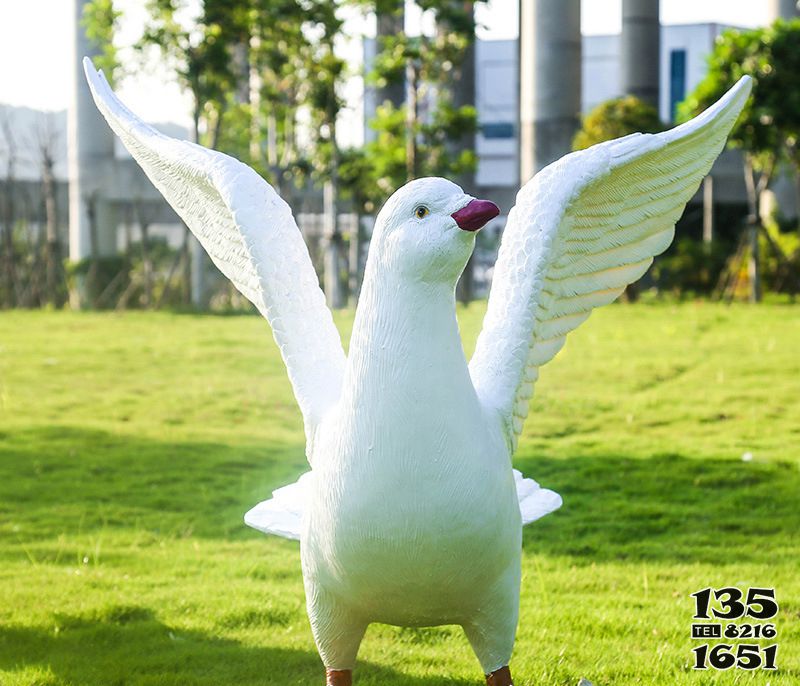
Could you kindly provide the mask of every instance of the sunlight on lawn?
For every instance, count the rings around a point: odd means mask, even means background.
[[[243,525],[242,512],[306,469],[302,423],[267,325],[256,316],[12,312],[0,316],[0,683],[10,685],[235,685],[321,683],[321,668],[306,621],[297,543],[261,536]],[[800,681],[800,581],[797,575],[800,522],[800,321],[793,307],[776,305],[757,307],[691,303],[608,307],[571,337],[558,359],[543,369],[515,463],[522,471],[564,495],[564,508],[525,530],[522,608],[513,668],[520,686],[574,684],[583,676],[596,684],[792,684]],[[778,674],[691,672],[691,593],[704,586],[776,586],[778,597]],[[362,647],[356,675],[360,685],[480,684],[480,670],[459,628],[411,629],[372,626]],[[475,304],[460,314],[466,350],[472,350],[484,308]],[[346,312],[337,318],[346,340],[352,321]]]

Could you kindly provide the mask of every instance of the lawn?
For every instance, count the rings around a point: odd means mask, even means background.
[[[4,686],[109,685],[113,686],[322,684],[322,673],[305,614],[298,544],[252,532],[242,524],[242,512],[306,469],[300,417],[267,325],[254,316],[0,312],[0,683]],[[563,509],[525,529],[521,618],[513,666],[518,686],[573,685],[583,676],[599,685],[798,684],[800,675],[800,309],[781,305],[754,307],[692,303],[607,307],[573,335],[563,353],[542,372],[515,465],[565,497]],[[692,593],[706,586],[775,586],[779,600],[777,673],[692,671]],[[363,642],[356,677],[359,686],[481,684],[479,667],[458,627],[412,630],[374,625]],[[484,308],[477,304],[460,313],[466,349],[474,345]],[[337,317],[346,341],[351,314]]]

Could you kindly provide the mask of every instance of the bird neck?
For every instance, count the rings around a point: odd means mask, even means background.
[[[456,319],[454,284],[410,279],[385,265],[377,258],[368,262],[350,344],[344,392],[352,403],[372,402],[381,397],[417,395],[419,400],[436,398],[446,402],[445,394],[474,395]]]

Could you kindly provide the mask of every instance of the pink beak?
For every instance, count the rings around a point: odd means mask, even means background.
[[[473,232],[482,228],[487,222],[500,214],[500,208],[492,202],[485,200],[473,199],[468,204],[451,215],[456,222],[460,229]]]

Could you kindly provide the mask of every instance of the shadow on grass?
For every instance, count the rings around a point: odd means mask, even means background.
[[[525,529],[525,547],[538,552],[593,561],[613,559],[724,563],[732,561],[773,562],[794,554],[793,540],[800,527],[800,508],[796,506],[800,483],[800,470],[792,463],[689,458],[678,454],[643,457],[578,455],[570,458],[522,457],[515,462],[522,471],[564,495],[563,509]],[[247,447],[195,442],[162,442],[79,429],[54,428],[6,434],[0,442],[0,520],[16,523],[16,540],[51,538],[63,532],[88,531],[98,527],[115,528],[138,527],[166,536],[188,534],[210,538],[245,539],[254,535],[242,525],[242,513],[276,487],[289,482],[307,469],[302,444]]]
[[[15,626],[0,627],[0,670],[34,669],[38,672],[35,683],[45,686],[57,686],[80,683],[89,686],[117,686],[136,684],[152,686],[217,686],[227,684],[262,686],[266,684],[321,684],[324,680],[321,663],[316,654],[299,650],[259,647],[214,637],[200,632],[173,629],[159,622],[149,609],[141,607],[110,607],[100,616],[57,616],[52,626],[35,628]],[[477,683],[436,677],[416,678],[373,664],[359,663],[356,673],[357,683],[365,685],[392,684],[415,686],[432,686],[439,683],[460,686]]]
[[[242,538],[250,536],[242,520],[243,513],[278,487],[291,481],[308,468],[302,444],[273,443],[267,446],[232,446],[214,442],[160,441],[69,427],[50,427],[0,434],[0,519],[16,524],[16,541],[39,540],[43,537],[109,528],[135,528],[168,537],[190,535],[214,538]]]
[[[660,455],[647,458],[630,458],[614,456],[555,459],[529,458],[515,461],[517,467],[564,497],[562,509],[525,529],[524,546],[531,551],[583,559],[588,563],[609,560],[646,560],[670,562],[725,564],[750,562],[767,564],[796,559],[796,533],[800,528],[800,509],[796,505],[800,484],[800,470],[790,462],[745,462],[729,459],[693,459],[678,455]]]

